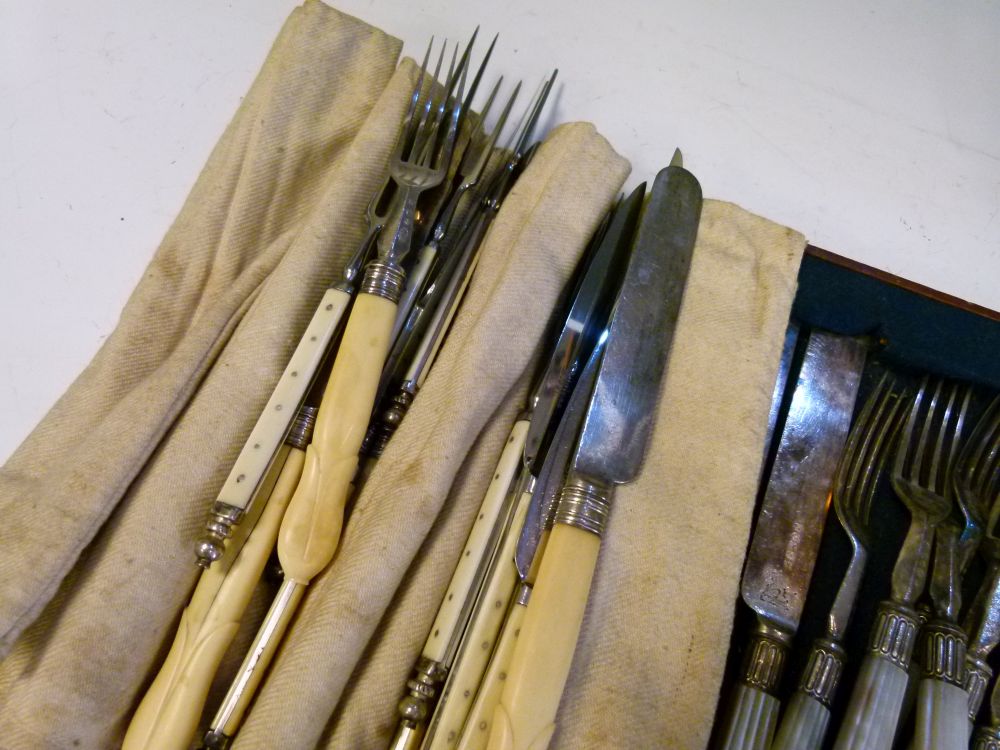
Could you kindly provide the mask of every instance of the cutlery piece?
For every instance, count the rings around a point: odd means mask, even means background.
[[[389,337],[405,275],[401,264],[409,251],[417,200],[421,192],[440,183],[446,173],[456,135],[470,52],[468,45],[456,68],[454,54],[450,71],[439,98],[432,80],[426,94],[422,93],[427,64],[422,68],[390,166],[390,174],[400,194],[398,216],[378,234],[378,257],[367,264],[317,415],[313,439],[307,450],[302,475],[282,520],[277,547],[284,580],[237,677],[219,709],[204,742],[210,747],[219,746],[234,734],[309,582],[329,564],[339,543],[345,506],[358,465],[359,450],[372,412],[376,391],[390,342]],[[443,46],[437,64],[439,70],[446,50]]]
[[[539,466],[543,461],[565,401],[579,375],[580,363],[596,339],[595,329],[602,329],[627,256],[644,194],[644,186],[637,190],[615,210],[607,230],[598,233],[580,263],[586,267],[567,309],[561,329],[537,374],[523,416],[518,420],[463,551],[427,641],[408,696],[400,703],[401,722],[393,749],[405,748],[401,738],[417,734],[445,676],[448,680],[424,743],[425,748],[454,746],[479,681],[514,587],[513,550]],[[505,463],[505,457],[513,450],[513,460]]]
[[[680,165],[679,151],[671,165],[660,172],[654,182],[604,344],[604,352],[567,481],[564,486],[501,697],[494,716],[488,747],[494,750],[545,749],[554,731],[556,713],[572,662],[615,484],[630,482],[638,475],[653,425],[661,381],[680,309],[701,211],[701,188],[694,176]]]
[[[848,437],[847,444],[834,480],[832,495],[835,513],[852,546],[851,558],[830,611],[825,635],[814,642],[797,690],[783,715],[772,750],[819,750],[825,738],[832,704],[847,656],[842,645],[864,574],[871,541],[869,518],[872,503],[879,480],[899,429],[906,414],[907,396],[894,390],[895,380],[885,373],[866,401]]]
[[[487,184],[458,235],[457,243],[444,257],[431,284],[411,311],[389,355],[380,385],[379,404],[374,424],[369,428],[364,445],[365,454],[375,459],[379,457],[405,415],[426,377],[467,288],[478,261],[482,240],[498,212],[507,193],[534,153],[529,144],[555,77],[554,73],[526,112],[518,128],[513,134],[514,141],[511,156]]]
[[[997,502],[1000,491],[1000,397],[996,397],[979,420],[959,454],[954,473],[954,487],[956,498],[965,511],[966,517],[986,518],[980,549],[987,565],[987,570],[973,603],[966,615],[963,628],[969,635],[966,663],[967,673],[965,687],[969,695],[969,721],[974,722],[978,714],[993,672],[986,659],[1000,642],[1000,535],[997,528],[1000,512]],[[969,537],[968,524],[962,538]],[[1000,742],[1000,733],[994,738]],[[996,728],[1000,728],[1000,722],[996,722]]]
[[[949,514],[951,503],[945,484],[957,444],[956,426],[960,428],[964,407],[956,408],[957,385],[940,382],[932,389],[926,377],[914,400],[898,444],[891,473],[892,487],[911,514],[911,523],[892,574],[891,597],[879,605],[869,644],[835,746],[836,750],[889,750],[895,737],[908,680],[908,673],[919,625],[919,616],[913,605],[925,587],[934,528]],[[961,688],[936,678],[933,687],[924,679],[918,697],[917,747],[923,747],[929,731],[928,710],[944,701],[960,701],[964,709],[968,702],[963,691],[961,699],[951,688]],[[962,633],[954,624],[932,620],[925,626],[927,654],[932,656],[938,644],[962,650],[958,661],[946,660],[951,665],[941,677],[963,678],[965,649]],[[961,743],[966,742],[967,728],[962,718]]]
[[[210,569],[203,572],[188,605],[183,612],[174,641],[158,674],[146,692],[129,725],[123,743],[123,750],[186,750],[196,729],[216,670],[238,629],[240,621],[272,551],[283,514],[300,477],[317,410],[310,406],[303,406],[286,440],[286,445],[273,462],[270,480],[265,479],[261,489],[268,494],[266,504],[258,502],[259,519],[249,518],[236,532],[247,537],[235,554],[231,552]]]
[[[779,704],[776,694],[791,641],[798,627],[818,553],[831,487],[849,430],[867,350],[866,340],[815,330],[810,333],[764,495],[745,566],[741,586],[742,600],[756,613],[756,624],[748,644],[738,682],[717,745],[726,750],[764,750],[769,747],[776,727]]]
[[[411,269],[397,307],[397,314],[391,335],[392,341],[396,340],[417,297],[422,291],[429,273],[436,260],[442,244],[454,218],[460,200],[482,177],[487,161],[503,128],[520,88],[519,83],[510,96],[490,134],[478,129],[470,137],[456,171],[456,184],[450,190],[431,228],[431,239],[421,248]],[[462,119],[470,111],[481,80],[497,40],[495,36],[481,62],[467,94],[462,110]],[[502,75],[494,86],[480,112],[480,122],[484,125],[503,79]]]

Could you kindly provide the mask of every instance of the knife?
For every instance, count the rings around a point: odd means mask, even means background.
[[[810,334],[765,492],[740,587],[743,602],[755,612],[758,620],[745,653],[743,666],[718,744],[720,750],[766,750],[771,744],[780,705],[776,694],[791,641],[798,627],[820,543],[832,481],[846,441],[866,355],[865,340],[814,330]]]
[[[604,351],[568,476],[564,485],[532,595],[493,722],[488,747],[492,750],[540,750],[547,747],[555,728],[556,713],[573,658],[615,484],[633,481],[639,472],[654,421],[661,380],[680,309],[701,211],[701,188],[694,176],[682,167],[679,151],[670,165],[656,176],[606,337],[602,335]]]
[[[532,487],[541,487],[552,464],[550,457],[564,438],[566,418],[581,387],[586,388],[584,407],[589,399],[590,387],[585,385],[580,373],[606,324],[628,257],[646,189],[643,183],[612,211],[606,228],[597,230],[592,248],[585,253],[564,317],[562,326],[538,375],[528,402],[530,418],[524,439],[521,481],[515,484],[495,550],[481,579],[481,588],[469,612],[462,617],[465,631],[452,657],[451,669],[439,705],[430,724],[424,746],[425,750],[454,747],[481,683],[516,583],[515,550],[524,518],[540,496]],[[578,420],[569,440],[574,440],[579,426]],[[564,472],[555,480],[561,482]]]

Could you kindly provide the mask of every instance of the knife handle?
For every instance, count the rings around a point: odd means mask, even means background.
[[[918,694],[916,728],[914,746],[915,750],[959,750],[968,746],[968,723],[969,697],[964,688],[965,676],[966,638],[964,631],[952,623],[941,621],[931,621],[924,629],[921,638],[924,671]]]
[[[793,635],[771,625],[764,618],[759,618],[745,653],[739,682],[727,710],[717,746],[717,750],[765,750],[770,746],[776,728],[780,703],[776,695],[780,683]]]
[[[489,750],[545,750],[555,730],[555,718],[571,665],[588,598],[601,541],[600,535],[560,521],[559,517],[551,532],[501,697],[494,714],[488,745]],[[560,507],[567,495],[565,487]]]
[[[773,750],[819,750],[825,739],[830,717],[830,707],[835,697],[847,655],[843,648],[833,640],[822,638],[815,641],[798,687],[782,717],[773,746]]]
[[[325,355],[331,341],[352,298],[350,292],[337,288],[331,288],[326,291],[235,462],[215,501],[205,537],[198,544],[199,563],[207,566],[222,554],[222,546],[230,533],[232,524],[246,512],[259,485],[288,430],[289,425]]]
[[[123,750],[155,749],[160,750],[186,750],[201,716],[207,695],[219,664],[238,629],[240,620],[273,549],[282,516],[301,474],[305,453],[293,447],[289,452],[276,484],[258,521],[226,575],[206,615],[200,622],[191,616],[191,606],[185,609],[174,641],[163,666],[144,697],[129,726],[123,744]]]
[[[387,353],[396,307],[392,301],[374,294],[360,293],[355,301],[319,408],[312,442],[308,446],[301,480],[290,502],[279,532],[278,555],[286,579],[305,585],[330,563],[339,543],[344,511],[358,463],[358,455],[371,415],[380,375]]]
[[[741,682],[737,684],[728,713],[726,727],[717,750],[767,750],[770,746],[777,722],[780,704],[777,698],[760,689]]]
[[[436,712],[429,728],[424,750],[438,750],[455,747],[476,696],[481,686],[513,595],[517,579],[514,556],[517,543],[531,497],[526,491],[519,497],[510,526],[502,540],[471,615]]]
[[[439,662],[443,660],[454,631],[465,624],[459,622],[461,613],[469,597],[475,594],[476,575],[484,558],[489,554],[489,543],[494,526],[499,518],[510,487],[521,464],[521,459],[529,425],[527,419],[519,419],[514,425],[496,466],[494,474],[474,522],[423,650],[423,657]],[[516,539],[518,532],[512,528],[507,537]],[[509,598],[508,588],[504,606]],[[513,569],[513,562],[505,567]]]
[[[519,594],[519,598],[510,609],[501,634],[468,716],[458,744],[458,750],[485,750],[489,737],[492,720],[507,676],[527,608],[524,595]],[[530,595],[530,587],[526,590]]]

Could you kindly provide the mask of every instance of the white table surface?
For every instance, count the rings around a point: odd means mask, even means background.
[[[628,2],[433,0],[423,2],[338,0],[336,6],[406,39],[405,53],[418,56],[430,34],[466,37],[476,24],[501,35],[492,68],[533,88],[548,69],[559,66],[561,80],[552,121],[591,120],[633,164],[632,183],[652,177],[679,144],[708,196],[728,200],[802,231],[815,244],[996,310],[1000,305],[1000,4],[990,0],[857,2]],[[6,458],[85,365],[114,326],[121,308],[263,60],[294,0],[40,1],[0,0],[0,462]]]

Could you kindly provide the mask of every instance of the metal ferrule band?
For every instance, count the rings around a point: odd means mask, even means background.
[[[890,601],[886,601],[879,605],[869,644],[869,651],[878,657],[886,659],[902,669],[907,671],[911,662],[919,628],[919,614],[910,607]]]
[[[405,281],[405,271],[395,263],[376,260],[368,264],[360,287],[360,293],[371,294],[388,300],[394,304],[398,303],[402,293]]]
[[[923,677],[950,683],[964,689],[966,674],[966,636],[963,630],[956,625],[945,621],[937,620],[929,622],[921,634],[921,642]]]
[[[293,447],[305,451],[311,441],[316,422],[316,418],[319,410],[316,406],[304,406],[301,407],[294,420],[285,441],[289,445]]]
[[[744,658],[741,676],[741,682],[768,694],[775,695],[781,680],[790,645],[790,637],[786,634],[759,622],[757,627],[753,633]]]
[[[572,477],[561,491],[553,522],[576,527],[595,534],[599,537],[603,536],[606,527],[610,509],[610,491],[606,488],[592,483],[578,477]]]
[[[810,653],[809,659],[801,678],[799,687],[800,691],[810,696],[828,708],[832,705],[846,660],[846,653],[840,645],[830,639],[821,639],[816,641]]]
[[[966,677],[964,687],[969,696],[969,716],[971,721],[975,721],[978,714],[993,675],[993,670],[984,660],[976,658],[970,654],[967,654],[966,663]]]
[[[994,726],[988,727],[978,727],[971,746],[972,750],[1000,750],[1000,727]]]
[[[415,669],[412,677],[407,682],[408,694],[398,703],[398,713],[401,720],[411,726],[415,726],[425,724],[430,716],[437,698],[439,691],[447,676],[448,671],[445,665],[422,656]]]

